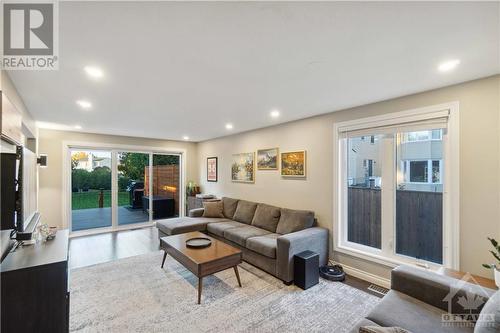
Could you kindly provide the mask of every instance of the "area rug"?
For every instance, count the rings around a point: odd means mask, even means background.
[[[239,288],[232,268],[203,279],[202,305],[197,305],[197,278],[171,257],[167,257],[164,268],[160,268],[162,251],[152,253],[92,266],[74,269],[70,273],[71,302],[70,315],[70,331],[76,332],[261,332],[346,332],[378,303],[378,298],[344,284],[320,279],[320,284],[304,291],[294,286],[287,286],[272,276],[246,263],[240,265],[239,270],[243,287]]]

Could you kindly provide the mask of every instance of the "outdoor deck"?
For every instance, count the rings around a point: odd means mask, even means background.
[[[72,211],[72,231],[76,231],[111,226],[111,207],[107,207],[101,208],[80,209]],[[142,209],[130,209],[121,205],[118,209],[118,224],[123,225],[147,222],[149,218],[148,214],[142,211]]]

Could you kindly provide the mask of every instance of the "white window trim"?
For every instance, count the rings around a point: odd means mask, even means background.
[[[62,154],[63,158],[62,165],[63,169],[62,174],[62,193],[63,197],[62,214],[63,219],[62,223],[63,227],[70,229],[70,237],[76,237],[86,235],[96,234],[145,227],[150,227],[155,225],[155,220],[152,220],[152,213],[150,213],[149,221],[141,223],[122,225],[118,225],[117,220],[116,189],[118,185],[117,166],[113,161],[116,161],[116,153],[122,151],[155,154],[171,154],[180,156],[181,170],[180,180],[179,205],[179,216],[184,218],[186,173],[187,157],[187,151],[183,148],[176,148],[154,147],[130,145],[112,144],[93,142],[69,141],[63,141]],[[112,156],[112,207],[112,226],[79,231],[71,232],[71,170],[71,149],[86,149],[107,150],[111,152]],[[150,200],[150,204],[149,211],[152,212],[152,200]],[[150,168],[150,177],[152,180],[152,168]],[[152,166],[152,159],[150,159],[150,166]]]
[[[413,258],[406,259],[402,256],[388,258],[379,250],[346,241],[347,237],[347,228],[341,225],[346,221],[345,210],[340,208],[346,204],[343,200],[346,196],[346,187],[342,181],[345,177],[346,168],[339,162],[343,160],[345,147],[340,140],[340,131],[346,129],[353,130],[364,129],[401,123],[426,120],[442,116],[445,110],[448,114],[447,135],[443,137],[444,148],[443,153],[443,159],[446,163],[442,162],[445,172],[443,195],[443,264],[441,265],[425,262],[430,268],[437,268],[442,266],[458,270],[460,269],[459,261],[460,255],[459,237],[460,231],[460,186],[459,125],[459,101],[435,105],[377,116],[336,123],[333,124],[333,154],[335,162],[333,166],[333,190],[334,194],[333,211],[334,236],[333,241],[334,251],[391,267],[401,264],[420,264]]]

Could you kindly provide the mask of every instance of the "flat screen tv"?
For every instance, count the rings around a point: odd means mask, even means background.
[[[1,230],[13,230],[12,235],[18,240],[27,240],[31,239],[31,235],[37,224],[39,219],[36,202],[37,164],[36,155],[28,149],[21,146],[17,146],[11,151],[1,153],[0,167],[1,171],[1,209],[0,220]]]

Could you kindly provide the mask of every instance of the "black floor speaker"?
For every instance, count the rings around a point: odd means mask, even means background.
[[[294,256],[294,284],[303,289],[307,289],[319,283],[319,255],[312,251],[304,251]]]

